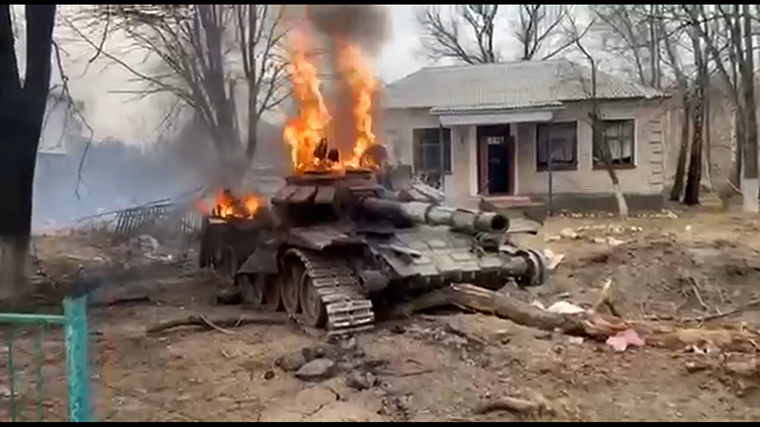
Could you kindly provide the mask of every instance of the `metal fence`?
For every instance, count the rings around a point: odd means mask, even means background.
[[[60,421],[85,422],[91,419],[88,366],[88,331],[86,307],[86,296],[75,298],[66,298],[63,303],[63,315],[4,313],[0,313],[0,326],[5,334],[5,351],[0,352],[0,368],[4,363],[8,376],[0,375],[0,379],[8,378],[0,382],[0,421]],[[63,393],[50,393],[57,386],[65,386],[67,399],[65,414],[61,414],[61,406],[52,400]],[[63,350],[64,358],[56,357],[55,350]],[[59,326],[63,327],[62,340]],[[34,385],[29,387],[29,381]]]

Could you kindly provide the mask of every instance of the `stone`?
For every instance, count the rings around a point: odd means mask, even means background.
[[[319,358],[309,362],[300,367],[295,374],[296,378],[307,381],[317,381],[330,378],[334,373],[335,364],[331,359]]]
[[[298,350],[288,354],[280,357],[275,361],[275,365],[284,371],[289,372],[298,370],[308,362],[303,350]]]
[[[346,385],[351,388],[361,391],[372,387],[375,383],[375,377],[370,373],[365,372],[353,371],[346,379]]]
[[[266,380],[270,380],[274,378],[275,377],[275,373],[273,371],[269,370],[267,370],[264,375],[264,379]]]

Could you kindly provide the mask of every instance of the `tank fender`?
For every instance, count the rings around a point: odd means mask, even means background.
[[[257,247],[253,252],[246,260],[238,270],[238,274],[254,274],[258,273],[269,274],[279,274],[278,263],[278,249],[275,247],[271,248],[265,247]]]

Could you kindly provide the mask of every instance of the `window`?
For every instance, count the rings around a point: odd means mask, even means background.
[[[549,167],[549,154],[551,151],[551,162],[552,170],[577,170],[577,122],[570,122],[568,123],[541,123],[537,125],[537,147],[536,154],[538,171],[546,171]]]
[[[634,167],[634,120],[606,120],[601,122],[601,129],[603,145],[598,143],[601,141],[594,141],[594,151],[593,155],[595,168],[603,168],[605,165],[603,158],[604,149],[608,148],[609,157],[612,165],[617,168],[626,168]]]
[[[413,129],[414,158],[414,164],[415,172],[436,172],[440,170],[441,166],[441,143],[440,138],[443,137],[443,144],[444,148],[443,159],[444,171],[451,174],[451,130],[448,128],[427,128],[423,129]]]

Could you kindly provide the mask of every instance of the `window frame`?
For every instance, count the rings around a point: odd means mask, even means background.
[[[420,168],[419,165],[425,165],[428,161],[425,155],[426,150],[430,150],[434,147],[436,153],[439,149],[440,145],[438,133],[443,131],[444,157],[445,164],[444,167],[444,175],[453,175],[452,138],[452,129],[448,127],[426,127],[424,128],[414,128],[412,131],[412,158],[415,173],[423,173],[440,172],[439,159],[436,159],[436,167],[432,168]],[[432,138],[427,138],[425,132],[436,132],[435,143]],[[422,153],[423,159],[418,158],[419,153]]]
[[[573,157],[572,163],[556,163],[552,162],[552,171],[573,171],[578,170],[578,160],[579,156],[578,151],[578,121],[565,121],[561,122],[547,122],[537,123],[536,127],[535,142],[535,163],[537,172],[545,172],[549,170],[549,157],[543,165],[540,158],[540,147],[543,142],[541,138],[541,128],[544,127],[550,128],[554,126],[566,127],[573,126],[574,130],[572,141],[571,141]],[[551,155],[547,146],[547,156]]]
[[[608,119],[600,120],[602,128],[602,137],[606,139],[606,135],[607,129],[613,125],[620,126],[621,136],[622,134],[622,127],[629,124],[631,127],[630,141],[631,147],[631,158],[630,163],[613,163],[612,165],[613,169],[636,169],[637,153],[637,134],[636,136],[637,126],[636,119],[632,118],[621,118],[619,119]],[[607,168],[607,166],[602,160],[597,160],[596,153],[597,142],[595,136],[592,136],[592,166],[593,170],[603,170]]]

